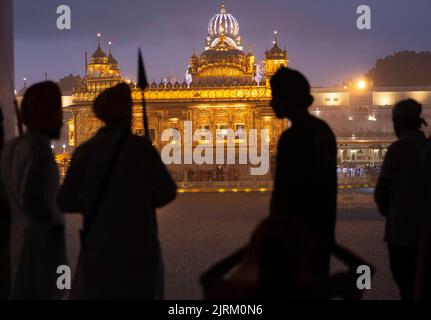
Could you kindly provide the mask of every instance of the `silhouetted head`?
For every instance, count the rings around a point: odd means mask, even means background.
[[[293,121],[302,116],[308,113],[308,107],[311,106],[314,100],[310,93],[310,85],[306,78],[299,72],[288,68],[282,67],[275,74],[270,81],[272,92],[272,98],[271,105],[275,113],[278,118],[287,118]]]
[[[412,99],[408,99],[399,102],[395,105],[392,112],[394,127],[395,132],[398,138],[404,133],[408,131],[412,131],[419,130],[422,124],[427,125],[426,121],[421,117],[422,105],[416,101]]]
[[[95,115],[98,118],[108,125],[117,124],[131,126],[132,120],[132,100],[130,87],[125,83],[121,83],[102,92],[96,99],[93,106]]]
[[[264,220],[258,227],[253,234],[248,254],[256,255],[259,267],[258,276],[259,285],[258,289],[260,297],[269,298],[283,298],[295,296],[295,291],[308,281],[311,275],[309,270],[309,259],[311,244],[310,238],[306,228],[299,220],[291,217],[279,216],[274,216]]]
[[[52,139],[57,139],[60,137],[61,129],[63,122],[61,91],[57,85],[53,82],[42,82],[32,86],[26,90],[21,106],[22,122],[30,130],[48,135]]]

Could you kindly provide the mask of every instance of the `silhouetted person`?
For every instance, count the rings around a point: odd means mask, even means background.
[[[60,207],[66,212],[83,213],[84,225],[81,240],[81,251],[70,299],[162,299],[163,287],[163,266],[157,228],[156,210],[174,200],[176,196],[176,185],[170,176],[157,151],[147,139],[131,134],[132,108],[131,91],[127,84],[122,83],[101,93],[94,102],[94,114],[106,124],[94,137],[76,149],[68,172],[59,196]]]
[[[310,85],[304,76],[297,71],[283,67],[271,78],[272,98],[271,105],[277,117],[281,119],[288,118],[293,126],[284,132],[279,140],[276,167],[276,174],[271,204],[271,215],[284,215],[300,217],[309,229],[313,238],[313,248],[311,256],[312,264],[312,271],[320,275],[325,275],[329,274],[330,258],[330,253],[334,240],[334,232],[336,217],[337,180],[336,167],[337,156],[335,136],[327,124],[309,113],[308,108],[313,104],[313,98],[310,93]]]
[[[59,186],[59,174],[51,148],[51,139],[59,139],[62,123],[61,92],[57,85],[51,82],[43,82],[30,87],[26,92],[22,102],[21,110],[23,123],[27,126],[28,130],[25,134],[9,142],[3,150],[1,162],[1,173],[11,211],[11,232],[10,239],[12,286],[10,299],[61,299],[64,291],[57,289],[57,266],[67,264],[65,255],[64,219],[56,203]]]
[[[429,138],[422,155],[422,164],[423,166],[422,171],[424,175],[425,186],[423,216],[423,226],[420,239],[418,256],[418,264],[416,280],[415,295],[415,300],[431,300],[431,276],[429,271],[431,270],[431,141]]]
[[[311,271],[310,258],[312,251],[312,239],[307,229],[300,220],[293,217],[277,215],[266,219],[257,227],[248,246],[236,252],[209,269],[201,278],[205,298],[210,300],[263,299],[323,300],[339,297],[346,299],[358,299],[362,296],[356,285],[357,277],[356,270],[359,265],[363,265],[367,263],[346,249],[334,245],[332,253],[347,266],[348,270],[332,275],[316,275]]]
[[[0,300],[4,300],[8,298],[10,290],[10,254],[9,250],[10,228],[10,211],[6,194],[1,176],[0,177]],[[4,136],[3,115],[1,105],[0,108],[0,159],[1,157],[1,153],[3,149],[4,143]]]
[[[393,111],[394,130],[399,139],[389,147],[384,159],[375,192],[375,199],[379,212],[386,218],[385,241],[387,242],[391,269],[394,279],[400,291],[402,299],[412,299],[415,279],[418,248],[423,222],[424,183],[421,162],[421,157],[426,141],[424,133],[420,130],[421,126],[425,122],[421,117],[422,106],[414,100],[410,99],[399,102],[395,105]]]

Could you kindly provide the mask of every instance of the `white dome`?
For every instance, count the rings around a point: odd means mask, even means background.
[[[210,21],[208,27],[208,32],[209,36],[214,37],[218,37],[221,32],[221,27],[225,28],[224,29],[224,33],[233,37],[239,36],[239,24],[235,17],[231,14],[227,13],[225,9],[224,2],[222,4],[220,13],[215,15]]]

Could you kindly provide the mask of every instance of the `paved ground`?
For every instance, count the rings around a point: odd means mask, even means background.
[[[209,193],[207,194],[181,194],[173,204],[159,211],[158,215],[160,232],[160,238],[162,245],[166,271],[166,299],[199,299],[201,295],[198,279],[201,273],[217,261],[246,243],[257,223],[267,215],[270,193]],[[339,243],[354,250],[373,264],[378,270],[373,280],[372,287],[365,295],[365,299],[398,299],[398,295],[388,270],[387,253],[382,239],[383,235],[384,223],[376,211],[372,202],[372,190],[361,190],[360,192],[350,191],[341,193],[339,197],[339,210],[337,228],[337,238]],[[68,249],[71,266],[75,265],[79,248],[78,235],[81,219],[76,215],[72,215],[67,218],[68,244]],[[334,261],[333,266],[334,271],[340,267],[338,263]]]

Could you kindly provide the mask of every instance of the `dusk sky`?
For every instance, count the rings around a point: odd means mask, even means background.
[[[15,0],[15,44],[16,88],[21,89],[24,75],[30,83],[43,80],[46,71],[49,78],[55,80],[69,74],[84,74],[84,50],[91,55],[97,47],[96,34],[101,32],[103,49],[108,52],[108,42],[113,41],[113,53],[119,62],[123,77],[136,79],[137,47],[142,48],[150,82],[155,78],[158,83],[161,78],[173,72],[182,80],[194,47],[199,53],[203,52],[208,23],[212,16],[219,12],[221,0],[186,0],[182,1],[166,0],[151,1],[135,0],[45,0],[41,1]],[[226,0],[226,10],[237,18],[245,49],[251,43],[258,62],[262,60],[265,49],[272,46],[273,31],[278,29],[281,48],[286,46],[291,62],[290,67],[303,71],[307,75],[313,86],[330,86],[364,74],[373,66],[376,59],[400,50],[431,50],[431,0]],[[372,12],[372,30],[359,31],[356,27],[356,8],[363,4],[370,5]],[[72,11],[72,31],[59,31],[56,26],[58,5],[68,4]]]

